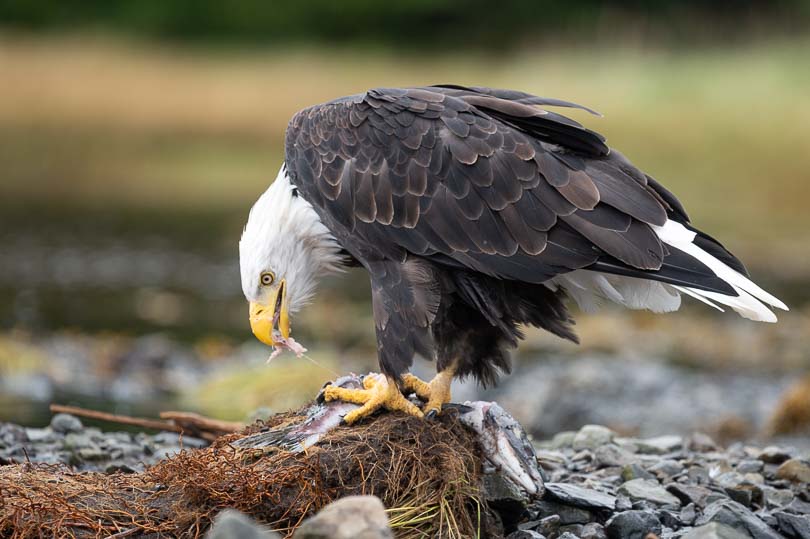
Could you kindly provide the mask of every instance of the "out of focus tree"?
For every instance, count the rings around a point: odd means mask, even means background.
[[[372,43],[421,49],[438,45],[476,48],[509,47],[525,42],[560,38],[589,40],[604,34],[624,33],[628,30],[662,39],[692,41],[696,36],[717,39],[722,36],[741,36],[768,28],[798,32],[807,28],[810,17],[810,0],[626,0],[562,2],[551,0],[393,0],[385,2],[366,0],[155,0],[1,0],[0,5],[0,26],[32,30],[91,30],[120,31],[138,36],[187,41],[252,42],[298,42],[367,44]]]

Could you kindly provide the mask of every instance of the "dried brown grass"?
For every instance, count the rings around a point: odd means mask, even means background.
[[[482,507],[477,498],[479,466],[473,435],[450,416],[434,422],[387,414],[358,426],[335,429],[316,446],[301,454],[238,449],[229,444],[246,433],[225,436],[206,449],[182,452],[139,474],[75,473],[62,466],[25,464],[0,466],[0,537],[20,538],[54,536],[94,537],[144,535],[199,537],[205,532],[214,516],[225,507],[236,508],[288,535],[306,518],[331,501],[350,494],[378,495],[389,510],[392,525],[400,537],[473,537],[479,534]],[[291,414],[275,416],[270,425],[290,420]],[[256,431],[262,425],[256,425],[246,432]]]

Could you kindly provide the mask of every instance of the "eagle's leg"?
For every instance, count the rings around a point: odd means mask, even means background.
[[[416,406],[405,398],[394,379],[378,373],[370,373],[364,377],[363,382],[364,389],[350,389],[329,385],[324,388],[323,396],[326,401],[340,400],[362,405],[361,407],[346,414],[343,418],[346,424],[351,424],[370,415],[381,408],[391,411],[401,411],[414,416],[423,417],[423,412]]]
[[[420,399],[427,402],[423,409],[426,418],[433,418],[441,412],[443,405],[449,403],[451,398],[451,383],[456,371],[454,362],[450,366],[438,372],[436,376],[428,383],[411,374],[405,374],[402,378],[403,388],[407,391],[415,393]]]

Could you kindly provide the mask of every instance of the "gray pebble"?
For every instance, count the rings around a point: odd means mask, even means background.
[[[672,435],[665,435],[652,438],[633,440],[638,448],[638,452],[644,454],[664,454],[672,452],[683,447],[683,440],[680,436]]]
[[[614,510],[617,498],[608,494],[591,489],[589,489],[566,483],[546,483],[546,495],[551,498],[560,502],[580,507],[607,510]]]
[[[682,473],[685,468],[680,462],[669,459],[663,459],[646,469],[660,477],[674,477]]]
[[[205,539],[269,539],[280,538],[281,536],[267,529],[256,522],[250,517],[234,509],[225,509],[217,515],[211,528],[205,536]]]
[[[580,535],[581,539],[606,539],[607,537],[605,529],[601,524],[595,522],[589,523],[583,526],[582,530]]]
[[[682,536],[682,539],[750,539],[751,536],[735,529],[718,523],[712,523],[694,528],[690,530]]]
[[[801,516],[783,512],[777,512],[773,514],[777,521],[780,531],[787,536],[799,539],[810,539],[810,516],[805,515]]]
[[[728,526],[737,530],[748,534],[754,539],[779,539],[781,536],[744,506],[731,500],[721,500],[711,504],[705,509],[703,514],[696,519],[696,524],[701,525],[714,522]]]
[[[656,535],[660,535],[662,531],[662,527],[661,523],[656,515],[645,511],[640,511],[632,510],[619,513],[609,520],[606,527],[607,537],[611,539],[645,539],[648,534],[652,533]]]
[[[644,479],[655,480],[656,476],[649,472],[636,463],[632,463],[623,467],[621,474],[622,480],[626,482],[635,479]]]
[[[531,522],[531,526],[518,526],[518,529],[533,530],[546,536],[557,535],[558,532],[561,525],[561,514],[553,514],[549,516],[536,521]]]
[[[33,443],[51,443],[58,440],[57,434],[50,428],[26,428],[25,433],[28,440]]]
[[[615,438],[615,433],[606,427],[599,425],[585,425],[577,432],[573,439],[572,444],[574,450],[592,449],[609,443]]]
[[[792,491],[788,489],[780,489],[765,485],[763,485],[758,487],[760,493],[761,501],[766,507],[772,509],[785,507],[793,501],[794,495]]]
[[[388,525],[388,519],[382,502],[374,496],[349,496],[332,502],[322,509],[319,513],[303,522],[294,535],[294,539],[393,539],[393,534]]]
[[[762,471],[764,467],[763,461],[758,460],[749,459],[747,460],[743,460],[738,463],[736,467],[736,471],[743,474],[750,473],[758,473]]]
[[[509,534],[505,539],[546,539],[546,536],[540,533],[533,530],[518,530]]]
[[[680,518],[681,522],[685,525],[690,525],[694,524],[696,517],[696,509],[694,503],[689,503],[681,509]]]
[[[555,435],[548,444],[550,449],[560,449],[570,447],[574,444],[573,443],[574,439],[577,433],[573,431],[563,431]]]
[[[656,482],[651,480],[641,479],[636,479],[623,483],[619,488],[619,492],[625,495],[634,501],[647,501],[659,505],[666,505],[679,507],[681,504],[679,499]]]
[[[84,432],[70,432],[65,436],[63,444],[65,448],[75,450],[90,447],[96,447],[96,445],[93,441],[90,435]]]
[[[598,447],[593,451],[594,463],[599,467],[624,466],[633,461],[634,456],[630,453],[614,444],[610,443]]]
[[[580,524],[590,522],[593,518],[592,514],[588,510],[581,508],[545,500],[537,503],[535,506],[538,512],[538,516],[542,517],[535,528],[545,534],[550,535],[561,525]]]
[[[51,418],[50,426],[55,432],[62,433],[74,433],[79,432],[83,429],[83,425],[80,419],[70,414],[58,413]]]

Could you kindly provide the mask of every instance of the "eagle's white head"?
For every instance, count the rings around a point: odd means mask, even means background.
[[[273,337],[276,329],[284,339],[289,337],[290,330],[289,315],[296,312],[311,299],[316,287],[318,277],[326,273],[340,271],[341,247],[309,203],[299,196],[282,166],[276,179],[253,205],[239,244],[242,289],[250,305],[250,321],[252,330],[259,340],[269,345],[276,345],[278,336]]]

